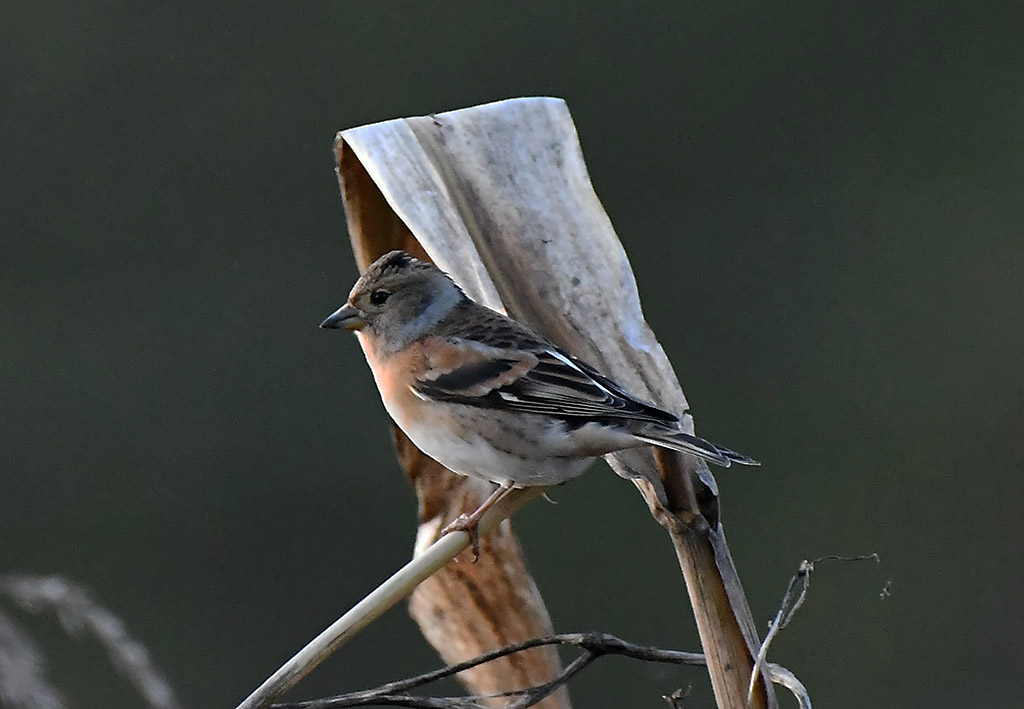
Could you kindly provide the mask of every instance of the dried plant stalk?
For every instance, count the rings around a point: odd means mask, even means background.
[[[499,529],[481,539],[481,559],[473,565],[471,549],[462,554],[457,564],[448,564],[418,586],[410,598],[410,612],[426,638],[448,664],[454,664],[502,646],[554,633],[542,596],[525,567],[522,551],[507,521]],[[361,272],[380,255],[398,247],[425,260],[430,257],[385,202],[379,190],[358,161],[338,143],[338,170],[354,253]],[[417,449],[399,428],[391,424],[398,457],[416,491],[419,505],[419,527],[415,548],[417,554],[437,540],[441,529],[460,514],[475,511],[491,491],[491,486],[479,480],[456,475]],[[474,694],[485,695],[542,684],[559,675],[561,665],[555,647],[546,646],[501,658],[460,673],[457,678]],[[537,705],[543,709],[569,709],[568,692],[563,688]],[[505,705],[505,700],[497,697],[488,701],[495,706]]]
[[[410,596],[410,612],[428,641],[449,665],[474,657],[481,649],[489,650],[539,637],[553,627],[540,593],[527,570],[522,551],[507,519],[497,530],[480,538],[481,556],[471,564],[473,549],[464,550],[457,563],[450,563],[419,585]],[[395,426],[395,442],[399,458],[414,484],[420,506],[416,553],[420,553],[439,538],[440,530],[460,514],[476,510],[493,489],[482,481],[456,476],[421,451]],[[512,655],[464,671],[456,677],[476,694],[485,695],[541,684],[557,676],[561,668],[556,648],[547,645]],[[567,690],[563,688],[536,705],[548,709],[570,706]],[[496,697],[487,701],[495,706],[504,706],[506,700]]]
[[[689,409],[668,359],[644,319],[633,275],[624,251],[590,183],[572,120],[563,100],[534,98],[511,100],[433,116],[394,120],[342,132],[335,146],[353,250],[361,268],[387,249],[399,247],[429,258],[451,274],[473,298],[527,323],[564,348],[604,369],[631,390],[679,413]],[[640,449],[607,456],[614,470],[636,482],[657,520],[670,531],[687,585],[719,707],[743,707],[759,641],[719,523],[717,485],[702,460],[668,451]],[[422,518],[435,519],[426,510],[455,515],[466,505],[466,497],[441,484],[417,484]],[[492,648],[476,648],[462,655],[461,638],[441,635],[448,661]],[[775,707],[774,692],[759,678],[750,707]],[[429,467],[406,441],[399,446],[407,470]],[[480,623],[478,616],[469,616],[452,625],[452,632]],[[682,424],[692,432],[693,419],[686,413]],[[536,591],[527,575],[518,583]]]

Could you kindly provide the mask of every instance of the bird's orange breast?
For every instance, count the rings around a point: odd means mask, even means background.
[[[417,370],[423,367],[424,357],[420,344],[415,343],[395,353],[382,352],[376,345],[373,337],[358,332],[359,340],[373,375],[383,402],[390,415],[403,430],[408,430],[408,425],[413,425],[418,417],[425,415],[423,409],[426,403],[414,394],[411,388],[416,379]]]

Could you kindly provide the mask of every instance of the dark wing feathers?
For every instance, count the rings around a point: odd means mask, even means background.
[[[489,359],[464,366],[444,374],[429,382],[423,382],[434,389],[451,393],[464,392],[510,371],[519,363],[515,360],[499,359]]]
[[[562,416],[571,416],[624,418],[664,423],[676,423],[679,419],[672,414],[655,407],[634,397],[612,381],[598,373],[591,367],[556,348],[538,353],[538,365],[515,383],[519,391],[508,392],[521,398],[552,406],[564,412]]]
[[[639,399],[628,392],[615,382],[602,374],[586,363],[558,350],[560,355],[568,358],[575,367],[579,369],[599,386],[606,391],[631,402],[639,406],[654,419],[662,422],[674,424],[679,422],[678,416]]]
[[[419,395],[430,399],[490,408],[500,408],[547,415],[565,419],[589,418],[606,419],[628,419],[668,424],[677,423],[678,417],[632,397],[620,387],[588,366],[554,347],[527,353],[537,361],[532,367],[522,367],[522,360],[496,358],[471,363],[429,380],[419,380],[414,389]],[[498,381],[518,366],[524,371],[509,381]]]

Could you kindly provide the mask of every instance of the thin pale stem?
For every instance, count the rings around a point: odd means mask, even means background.
[[[343,644],[410,593],[418,585],[471,545],[470,533],[462,531],[454,531],[445,535],[384,582],[321,633],[275,672],[236,708],[239,709],[262,709],[301,680]],[[525,488],[508,495],[493,506],[481,519],[478,530],[481,535],[488,533],[525,503],[542,493],[544,488]]]

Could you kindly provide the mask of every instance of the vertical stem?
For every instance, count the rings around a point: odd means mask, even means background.
[[[719,709],[769,709],[777,706],[772,688],[759,676],[749,705],[746,699],[759,646],[749,607],[728,554],[716,554],[714,534],[720,534],[719,542],[724,545],[720,527],[714,530],[698,504],[691,473],[683,457],[675,452],[655,447],[654,457],[662,478],[667,506],[660,501],[653,484],[639,485],[655,517],[669,532],[686,585]],[[727,583],[734,583],[733,594],[728,593]]]
[[[703,517],[699,517],[686,527],[677,519],[667,525],[686,584],[702,644],[718,707],[722,709],[742,709],[746,706],[747,691],[754,661],[734,614],[738,612],[750,612],[746,608],[738,609],[731,603],[719,573],[709,537],[709,527]],[[753,709],[762,709],[775,704],[773,695],[770,705],[762,676],[758,681],[750,706]]]

